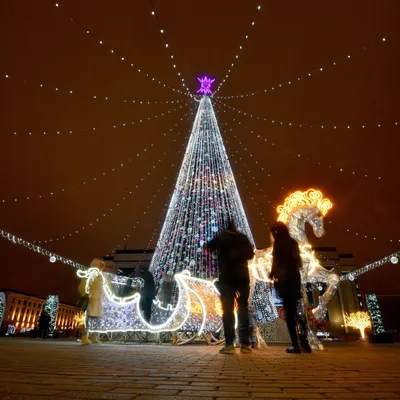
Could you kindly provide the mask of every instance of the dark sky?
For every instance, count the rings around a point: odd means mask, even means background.
[[[265,223],[276,219],[275,209],[292,190],[319,188],[333,201],[334,207],[327,217],[327,236],[322,239],[311,238],[313,245],[336,245],[341,252],[354,253],[360,266],[399,249],[399,126],[394,126],[399,110],[399,39],[397,23],[400,6],[398,0],[366,1],[362,0],[326,2],[289,0],[282,2],[262,2],[262,12],[257,12],[258,3],[251,1],[156,1],[155,9],[166,34],[160,35],[160,26],[151,14],[151,3],[146,1],[61,1],[58,9],[51,0],[33,1],[3,1],[0,6],[1,64],[1,131],[2,155],[0,159],[1,191],[1,227],[29,240],[54,240],[45,247],[85,264],[94,257],[109,254],[128,235],[127,248],[154,247],[165,215],[164,207],[174,185],[196,105],[183,96],[153,81],[152,76],[173,88],[180,88],[179,70],[192,91],[198,90],[196,77],[206,74],[221,82],[237,53],[241,55],[218,95],[225,96],[246,94],[292,81],[277,90],[248,97],[221,100],[230,106],[243,110],[241,114],[217,104],[215,108],[250,224],[259,247],[269,245]],[[3,240],[0,244],[1,287],[12,287],[41,295],[57,291],[64,300],[74,301],[76,292],[75,271]],[[363,277],[361,283],[363,292],[399,293],[400,267],[388,265]],[[282,126],[258,120],[256,116],[285,121]],[[163,104],[139,104],[140,101],[163,101]],[[321,126],[325,128],[299,128],[299,124]],[[269,143],[257,138],[258,134],[268,138]]]

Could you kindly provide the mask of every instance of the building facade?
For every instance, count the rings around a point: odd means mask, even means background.
[[[6,327],[11,324],[15,326],[17,332],[23,329],[33,329],[37,327],[39,317],[46,302],[45,298],[38,297],[12,290],[3,290],[6,300],[2,328]],[[64,330],[77,328],[77,324],[75,320],[75,315],[79,314],[79,309],[72,305],[60,303],[58,309],[56,324],[56,330]]]
[[[356,312],[364,309],[364,306],[358,280],[356,279],[353,281],[348,280],[340,282],[335,294],[327,306],[328,312],[325,323],[321,328],[334,337],[339,337],[345,334],[353,332],[353,330],[349,330],[346,325],[344,315],[348,313]],[[314,247],[315,254],[322,266],[329,270],[334,270],[335,273],[341,276],[357,269],[355,257],[351,254],[342,254],[338,252],[337,248],[333,247]],[[312,292],[309,298],[314,305],[317,305],[318,300],[318,295],[323,293],[326,287],[325,285],[319,285],[317,289]]]

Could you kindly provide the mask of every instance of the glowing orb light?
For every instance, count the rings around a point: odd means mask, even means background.
[[[55,263],[56,261],[56,257],[55,256],[51,256],[49,260],[51,263]]]
[[[394,256],[392,256],[390,261],[394,264],[397,264],[399,260],[398,257]]]

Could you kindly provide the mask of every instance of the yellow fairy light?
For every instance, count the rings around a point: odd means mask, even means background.
[[[290,214],[298,208],[304,206],[316,206],[324,217],[327,213],[333,206],[330,200],[326,198],[323,198],[323,195],[321,191],[313,189],[310,189],[304,192],[298,191],[293,193],[285,199],[284,204],[277,207],[278,215],[279,213],[278,221],[281,221],[287,224]]]
[[[368,312],[364,312],[360,311],[359,312],[351,313],[346,313],[345,316],[345,322],[346,326],[356,329],[360,330],[361,338],[364,339],[365,337],[365,329],[371,327],[371,321]]]
[[[79,312],[81,313],[77,313],[74,317],[74,321],[78,327],[83,327],[85,323],[85,313],[83,312]]]

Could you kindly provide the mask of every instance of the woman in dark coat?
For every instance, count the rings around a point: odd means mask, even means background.
[[[273,259],[270,278],[274,280],[274,285],[279,295],[282,299],[286,315],[286,321],[292,344],[287,350],[288,353],[301,353],[301,349],[296,329],[297,322],[301,325],[302,331],[301,344],[304,351],[309,352],[311,351],[307,338],[307,329],[305,321],[298,312],[298,306],[302,296],[300,269],[302,265],[299,248],[297,241],[291,238],[287,226],[281,222],[277,222],[271,227],[271,232],[273,239]]]

